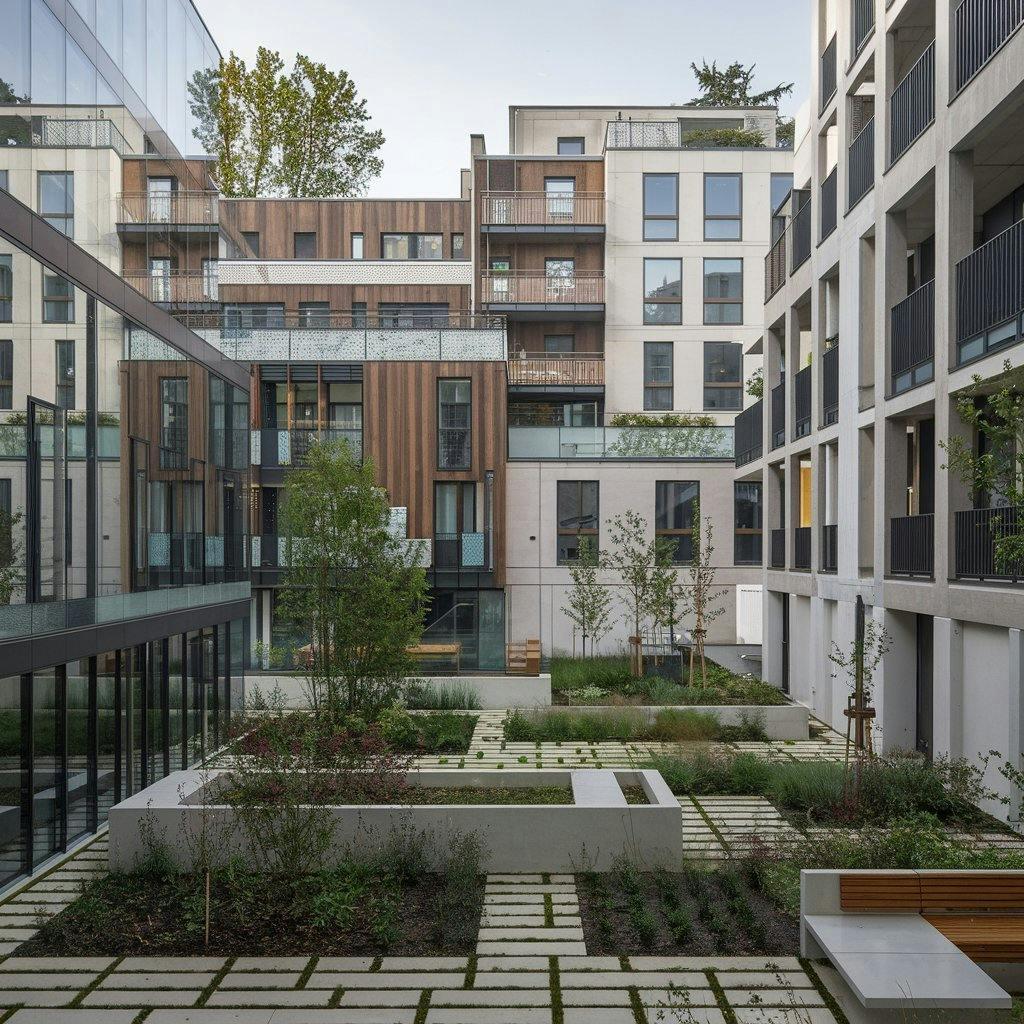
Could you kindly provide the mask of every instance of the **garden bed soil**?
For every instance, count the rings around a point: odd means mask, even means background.
[[[799,921],[784,912],[740,872],[722,868],[718,870],[694,869],[682,872],[639,872],[628,869],[605,874],[585,873],[577,875],[579,903],[588,955],[645,955],[732,956],[752,955],[795,956],[799,953]]]
[[[333,882],[324,884],[325,875],[280,878],[248,873],[214,875],[211,887],[210,943],[204,944],[205,881],[202,875],[112,874],[92,884],[70,907],[45,923],[36,935],[16,948],[13,956],[223,956],[398,955],[464,955],[474,952],[483,899],[484,877],[451,890],[443,876],[425,873],[406,881],[377,872],[330,872]]]
[[[445,787],[409,785],[387,803],[401,806],[458,805],[574,805],[572,789],[567,786],[523,787]],[[363,793],[341,793],[329,800],[321,794],[318,800],[338,806],[374,806],[380,804],[380,798]],[[621,787],[629,805],[645,805],[649,803],[642,787]],[[240,797],[229,790],[224,796],[225,802],[234,803]]]

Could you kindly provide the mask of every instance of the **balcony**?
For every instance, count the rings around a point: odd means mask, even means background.
[[[55,118],[43,115],[25,115],[13,113],[10,106],[0,118],[0,138],[3,146],[64,149],[111,149],[123,157],[133,152],[123,135],[110,119],[71,119]]]
[[[118,196],[119,213],[118,234],[127,239],[144,238],[148,232],[159,231],[193,235],[214,233],[218,230],[219,210],[218,192],[210,191],[181,191],[167,193],[125,192]]]
[[[893,395],[904,392],[933,379],[934,372],[935,301],[933,280],[921,286],[892,308],[890,338],[891,386]]]
[[[509,426],[508,431],[508,460],[542,461],[640,459],[661,459],[681,461],[734,461],[734,429],[730,426],[696,427],[591,427]]]
[[[811,221],[812,207],[810,195],[808,193],[803,203],[794,215],[791,226],[792,242],[792,255],[790,275],[794,274],[799,267],[809,258],[811,250]]]
[[[861,50],[875,24],[874,0],[852,0],[852,40],[854,57],[858,54]]]
[[[251,536],[251,565],[254,572],[287,568],[290,563],[292,547],[302,543],[303,539],[275,533],[265,534]],[[426,568],[431,565],[432,555],[431,539],[413,539],[397,538],[404,547],[410,564]]]
[[[956,328],[958,363],[962,363],[1024,338],[1024,221],[1019,221],[956,263],[957,324]]]
[[[771,411],[772,449],[785,445],[785,381],[783,380],[771,390]]]
[[[481,194],[481,233],[500,238],[508,237],[516,241],[545,241],[600,240],[605,235],[605,196],[603,192],[594,193],[572,192],[559,193],[537,192],[498,192],[488,191]]]
[[[808,365],[794,375],[794,439],[799,439],[810,433],[812,404],[811,399],[811,366]]]
[[[921,514],[910,516],[890,518],[890,574],[917,577],[931,577],[933,573],[934,533],[934,514]]]
[[[122,275],[125,281],[152,302],[172,306],[195,305],[214,305],[218,303],[218,281],[215,273],[184,272],[175,272],[168,274],[152,274],[148,271],[126,270]]]
[[[889,163],[894,164],[913,143],[933,122],[935,115],[935,44],[934,39],[911,69],[894,90],[890,98],[890,130]]]
[[[449,571],[466,570],[487,571],[487,535],[482,532],[455,533],[435,534],[433,548],[433,566],[436,571]]]
[[[205,340],[231,358],[243,362],[412,360],[417,361],[503,361],[507,359],[506,324],[502,316],[457,313],[402,316],[341,312],[330,312],[302,318],[269,316],[258,323],[215,314],[188,315],[178,318]]]
[[[765,299],[766,303],[782,286],[786,279],[786,249],[788,229],[774,241],[765,259]]]
[[[547,274],[542,271],[525,270],[483,274],[481,280],[481,301],[493,311],[503,313],[510,319],[525,320],[545,319],[600,320],[604,315],[605,289],[605,276],[603,271],[578,271],[572,274]]]
[[[362,458],[362,430],[331,428],[318,429],[314,428],[263,428],[252,430],[251,443],[251,465],[266,468],[276,468],[301,465],[313,441],[346,441],[358,458]]]
[[[827,426],[836,423],[838,419],[839,391],[839,376],[838,335],[831,339],[826,339],[826,346],[822,354],[822,423]]]
[[[837,228],[837,166],[830,173],[823,181],[820,188],[820,241],[826,238]]]
[[[1019,27],[1024,24],[1024,0],[963,0],[954,11],[953,40],[953,90],[958,93],[965,87]]]
[[[786,532],[785,528],[771,530],[770,535],[770,556],[769,567],[776,569],[785,569]]]
[[[796,527],[794,532],[793,568],[797,570],[811,570],[811,549],[812,527]]]
[[[837,47],[836,42],[837,38],[835,33],[820,58],[819,92],[820,96],[819,112],[823,112],[831,99],[835,95],[837,87]]]
[[[738,414],[734,422],[735,438],[735,466],[740,467],[761,458],[763,451],[763,427],[764,405],[763,400],[759,400]]]
[[[849,147],[848,172],[848,209],[852,209],[874,185],[874,117],[867,121]]]
[[[506,365],[509,386],[541,386],[558,388],[573,387],[603,387],[605,383],[605,366],[603,353],[586,354],[580,353],[569,356],[562,356],[539,354],[530,354],[509,359]]]
[[[838,561],[838,528],[836,524],[826,524],[821,527],[821,557],[820,572],[832,574],[837,573]]]
[[[615,120],[607,123],[605,149],[610,150],[648,150],[740,148],[773,148],[776,118],[773,113],[748,111],[745,116],[729,118],[736,128],[759,132],[769,144],[758,146],[723,147],[705,137],[693,134],[703,131],[705,126],[695,117],[661,121]],[[716,128],[721,126],[721,121],[709,120],[706,127]]]
[[[1012,507],[977,509],[956,512],[954,525],[955,571],[956,578],[1003,581],[1016,583],[1024,581],[1024,561],[1019,560],[1006,562],[997,558],[997,538],[1020,536],[1021,526],[1017,508]]]

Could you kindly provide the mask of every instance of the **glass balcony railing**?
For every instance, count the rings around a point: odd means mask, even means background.
[[[0,423],[0,459],[26,459],[26,426],[21,423]],[[121,428],[117,425],[104,424],[97,427],[97,454],[100,459],[109,460],[120,459]],[[84,424],[71,423],[67,429],[67,457],[71,460],[85,459],[86,454],[86,428]],[[41,453],[43,457],[52,457],[52,433],[48,432],[41,437]]]
[[[669,459],[693,461],[712,460],[734,460],[734,431],[732,426],[686,427],[584,427],[514,426],[508,428],[508,456],[510,460],[635,459]]]

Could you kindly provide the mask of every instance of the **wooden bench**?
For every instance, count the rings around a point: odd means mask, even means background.
[[[449,658],[454,659],[456,674],[460,669],[461,643],[454,643],[436,643],[420,644],[409,647],[407,651],[415,660],[422,661]]]

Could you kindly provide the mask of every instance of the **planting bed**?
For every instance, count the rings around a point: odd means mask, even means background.
[[[453,787],[409,785],[402,789],[395,802],[403,806],[458,805],[573,805],[573,790],[566,786],[509,787],[481,786],[467,786]],[[635,805],[648,804],[648,799],[639,786],[622,786],[622,791],[628,804]],[[344,804],[351,806],[369,806],[377,802],[364,792],[345,793]],[[235,802],[235,794],[229,791],[224,793],[224,797],[230,804]]]

